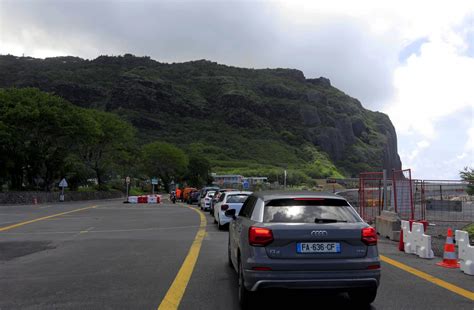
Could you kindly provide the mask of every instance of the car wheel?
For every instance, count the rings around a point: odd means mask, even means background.
[[[366,305],[370,304],[375,300],[377,293],[377,289],[362,289],[358,290],[354,290],[349,292],[349,296],[352,301],[356,304],[361,305]]]
[[[218,229],[220,230],[224,230],[224,225],[222,225],[221,226],[220,221],[219,219],[217,223],[218,225]]]
[[[244,284],[243,267],[241,262],[239,258],[238,280],[238,294],[239,302],[241,306],[242,309],[250,309],[251,303],[253,299],[253,292],[250,291],[246,289]]]

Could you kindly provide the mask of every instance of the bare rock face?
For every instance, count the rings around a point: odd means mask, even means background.
[[[329,79],[324,77],[319,77],[321,78],[310,79],[306,79],[306,81],[314,85],[318,85],[326,87],[331,87],[331,84]]]

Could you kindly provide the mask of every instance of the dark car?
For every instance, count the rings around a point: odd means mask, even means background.
[[[375,229],[365,223],[345,199],[336,195],[310,192],[297,193],[285,192],[258,192],[251,195],[245,202],[237,216],[236,210],[226,210],[225,215],[232,218],[229,229],[228,253],[229,262],[238,273],[239,301],[245,309],[259,290],[269,288],[306,289],[328,289],[347,292],[354,303],[368,305],[375,299],[380,279],[380,261],[377,248],[377,237]]]
[[[189,196],[188,203],[189,204],[197,203],[199,201],[200,195],[200,191],[196,190],[197,191],[192,191]]]

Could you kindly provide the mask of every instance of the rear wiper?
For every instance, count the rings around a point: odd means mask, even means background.
[[[323,218],[315,218],[314,222],[317,223],[331,223],[342,222],[346,222],[348,221],[335,219]]]

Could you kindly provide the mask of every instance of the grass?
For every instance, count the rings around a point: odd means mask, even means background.
[[[145,192],[139,188],[136,188],[134,187],[129,189],[129,195],[132,196],[136,196],[145,194]]]
[[[470,224],[466,226],[461,230],[467,231],[469,235],[469,237],[472,241],[474,238],[474,223],[470,223]]]

